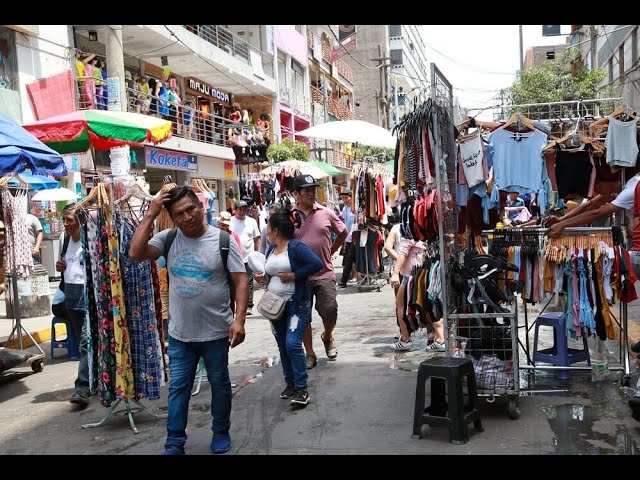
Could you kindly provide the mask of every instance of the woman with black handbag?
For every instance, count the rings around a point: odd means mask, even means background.
[[[323,265],[321,259],[300,241],[294,238],[294,227],[288,212],[277,211],[269,217],[267,229],[268,240],[271,245],[266,255],[265,272],[261,275],[254,271],[254,277],[260,284],[266,284],[266,291],[285,299],[286,303],[282,317],[272,322],[273,330],[279,349],[287,388],[279,396],[283,399],[291,399],[291,406],[306,406],[309,401],[307,386],[307,373],[305,353],[302,346],[302,339],[305,329],[311,320],[311,301],[310,288],[307,281],[309,277],[320,270]]]

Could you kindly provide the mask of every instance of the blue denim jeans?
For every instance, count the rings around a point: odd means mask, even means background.
[[[211,402],[212,428],[213,433],[227,433],[230,427],[230,417],[232,401],[232,394],[228,366],[229,339],[227,337],[217,340],[206,342],[183,342],[169,336],[169,344],[168,353],[169,359],[170,381],[168,403],[167,436],[165,448],[176,447],[183,450],[187,438],[186,429],[187,424],[189,403],[200,357],[204,359],[206,366],[208,380],[211,386],[212,398]]]
[[[296,306],[293,301],[289,300],[286,305],[283,317],[272,323],[274,334],[279,348],[284,376],[287,384],[294,384],[296,389],[307,389],[307,374],[305,354],[302,345],[302,339],[305,328],[311,323],[311,301],[306,301]]]

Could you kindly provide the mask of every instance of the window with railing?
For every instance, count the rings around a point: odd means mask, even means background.
[[[213,45],[247,64],[251,65],[251,51],[258,53],[261,58],[263,69],[265,73],[271,76],[273,75],[272,61],[272,57],[251,45],[245,40],[239,37],[226,28],[220,25],[184,25],[184,28]]]
[[[322,58],[329,63],[332,63],[332,49],[329,41],[327,37],[323,35],[321,39],[322,51]]]

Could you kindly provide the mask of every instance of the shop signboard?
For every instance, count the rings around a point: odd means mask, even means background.
[[[191,154],[152,147],[145,147],[145,159],[147,168],[155,168],[172,170],[191,171],[198,171],[198,165],[197,156]]]
[[[193,77],[187,77],[185,80],[185,87],[188,93],[190,93],[196,96],[204,96],[210,98],[212,101],[225,104],[230,106],[233,101],[233,95],[229,93],[215,88],[210,84],[208,83]]]
[[[224,161],[224,166],[225,178],[233,178],[234,176],[234,162],[228,161]]]

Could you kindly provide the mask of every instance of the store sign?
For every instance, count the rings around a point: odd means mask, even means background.
[[[234,162],[226,161],[225,160],[224,165],[225,178],[233,178],[234,176]]]
[[[179,152],[150,147],[145,147],[145,153],[146,167],[151,168],[156,168],[173,170],[194,171],[198,170],[197,156]]]
[[[226,92],[221,91],[214,88],[209,84],[194,78],[186,78],[186,84],[188,89],[194,92],[198,95],[204,95],[211,98],[215,101],[219,101],[231,105],[233,98],[233,96]]]

